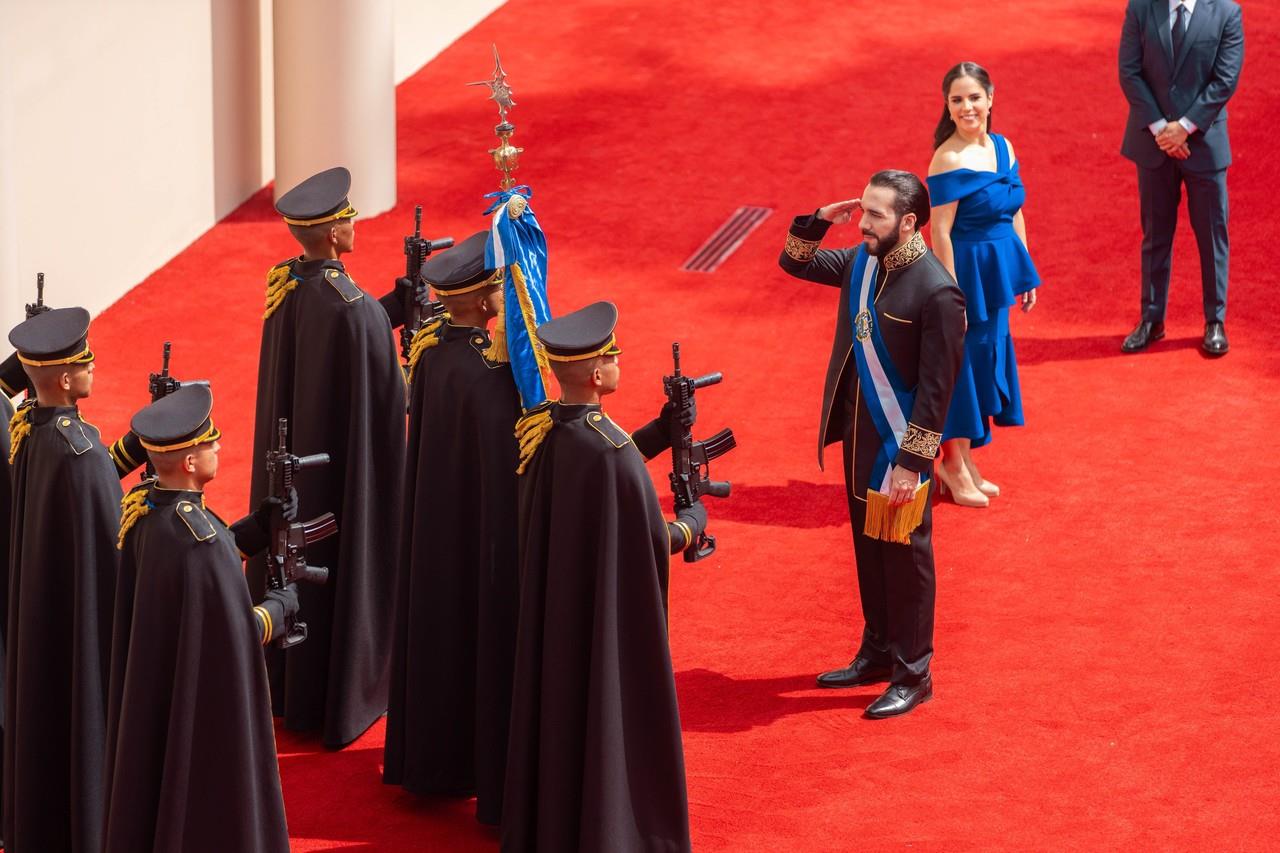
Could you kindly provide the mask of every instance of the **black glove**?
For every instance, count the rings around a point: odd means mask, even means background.
[[[430,304],[430,294],[426,283],[420,278],[414,281],[406,277],[396,278],[395,287],[395,293],[402,302],[407,294],[411,289],[414,302],[421,308],[426,309]]]
[[[690,507],[679,510],[677,514],[677,520],[688,526],[694,538],[706,531],[707,519],[707,511],[700,501],[695,501]]]
[[[268,590],[264,598],[264,602],[275,602],[280,608],[286,624],[290,623],[299,610],[299,599],[296,584],[290,583],[282,589],[274,589]]]
[[[296,489],[289,487],[285,500],[273,495],[264,499],[252,514],[257,525],[263,532],[270,532],[272,513],[278,508],[285,522],[292,522],[296,520],[298,512],[298,499]]]
[[[678,423],[685,428],[691,428],[696,421],[697,416],[696,403],[696,399],[690,399],[690,403],[689,407],[681,412]],[[668,400],[663,406],[658,419],[664,426],[668,426],[673,419],[674,405]]]

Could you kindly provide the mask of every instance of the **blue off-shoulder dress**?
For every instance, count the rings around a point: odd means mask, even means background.
[[[927,177],[932,206],[959,202],[951,232],[956,278],[966,298],[968,327],[965,339],[965,357],[956,381],[942,439],[968,438],[978,448],[991,440],[991,421],[1000,426],[1021,426],[1024,422],[1015,353],[1009,329],[1008,311],[1020,295],[1039,286],[1041,280],[1027,249],[1011,225],[1025,200],[1025,190],[1005,138],[992,133],[997,155],[996,172],[958,169]]]

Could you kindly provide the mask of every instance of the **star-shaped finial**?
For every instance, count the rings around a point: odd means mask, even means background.
[[[495,68],[492,80],[471,82],[465,85],[474,86],[481,85],[488,86],[491,90],[491,99],[497,103],[501,121],[505,123],[509,111],[516,104],[512,98],[512,91],[507,82],[507,75],[501,64],[496,43],[493,47],[495,63]]]

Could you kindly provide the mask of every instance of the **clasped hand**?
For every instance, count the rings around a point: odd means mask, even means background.
[[[1185,160],[1189,157],[1188,134],[1185,127],[1178,120],[1168,123],[1160,133],[1156,135],[1157,145],[1170,157],[1180,160]]]

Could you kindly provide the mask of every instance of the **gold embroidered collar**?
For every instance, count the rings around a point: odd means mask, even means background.
[[[909,266],[925,255],[928,250],[921,234],[917,231],[907,242],[896,247],[883,257],[883,266],[888,273]]]

